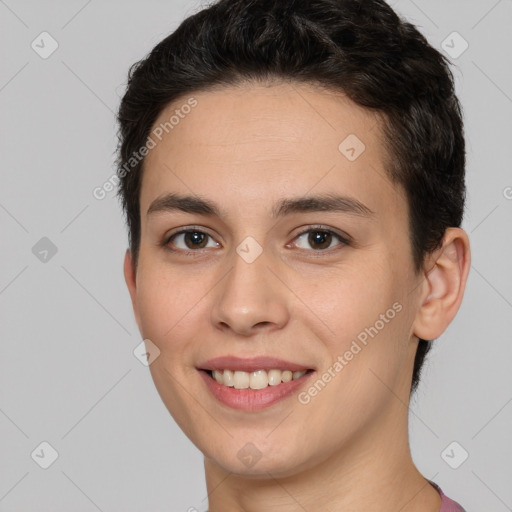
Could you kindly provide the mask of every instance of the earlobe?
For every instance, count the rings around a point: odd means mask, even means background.
[[[137,304],[136,281],[136,273],[135,269],[132,255],[129,249],[127,249],[124,259],[124,277],[130,294],[132,305],[133,310],[135,318],[140,330],[140,324],[139,313]]]
[[[430,261],[430,270],[426,272],[420,298],[420,304],[415,319],[413,331],[418,338],[426,340],[432,340],[437,338],[444,332],[455,316],[461,304],[470,267],[470,248],[469,239],[465,231],[460,228],[448,228],[445,233],[442,247],[436,251]]]

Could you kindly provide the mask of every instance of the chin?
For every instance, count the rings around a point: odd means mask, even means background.
[[[276,438],[274,444],[264,437],[269,435],[267,431],[261,435],[262,443],[247,441],[248,436],[235,436],[222,445],[210,439],[195,445],[205,454],[205,463],[219,466],[226,472],[245,477],[257,479],[268,479],[269,475],[281,478],[291,476],[314,465],[313,457],[308,458],[304,450],[304,445],[299,446],[281,439]]]

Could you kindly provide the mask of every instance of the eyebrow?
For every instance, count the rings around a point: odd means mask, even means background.
[[[296,213],[316,212],[320,211],[344,213],[356,216],[369,218],[376,214],[372,210],[355,198],[331,194],[317,195],[283,199],[276,203],[272,209],[271,216],[277,218]],[[211,201],[195,196],[170,193],[162,197],[156,199],[152,202],[147,211],[147,216],[174,211],[182,211],[186,213],[222,217],[223,213],[221,208]]]

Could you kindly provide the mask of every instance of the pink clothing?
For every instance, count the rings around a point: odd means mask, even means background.
[[[441,506],[439,512],[466,512],[464,508],[459,504],[449,498],[444,494],[439,486],[433,482],[429,480],[429,481],[439,493],[441,497],[442,501]]]

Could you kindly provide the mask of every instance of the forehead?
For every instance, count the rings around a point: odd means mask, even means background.
[[[146,156],[140,201],[143,217],[151,201],[169,191],[198,194],[240,209],[248,206],[266,208],[264,201],[279,197],[304,195],[308,192],[338,192],[356,197],[373,210],[389,210],[403,215],[405,203],[402,191],[390,182],[384,169],[388,156],[382,136],[381,117],[355,104],[340,92],[328,91],[311,85],[282,83],[270,86],[247,84],[202,91],[175,100],[162,111],[153,126],[152,133],[160,133],[159,137],[152,136],[157,145]]]

